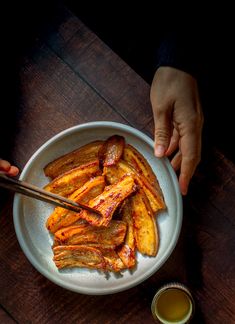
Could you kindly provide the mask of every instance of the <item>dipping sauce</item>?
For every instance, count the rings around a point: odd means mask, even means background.
[[[162,323],[167,324],[176,323],[180,324],[187,323],[191,317],[193,310],[193,306],[191,297],[184,288],[178,287],[171,287],[167,286],[167,287],[160,289],[153,299],[152,306],[152,312],[155,319]]]

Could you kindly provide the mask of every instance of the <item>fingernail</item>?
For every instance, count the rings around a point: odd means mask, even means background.
[[[187,195],[188,189],[188,183],[185,178],[181,175],[180,174],[179,183],[180,189],[183,196]]]
[[[165,147],[162,145],[157,145],[155,148],[155,155],[158,157],[162,157],[164,155],[165,151]]]
[[[187,194],[187,189],[182,189],[181,192],[183,196],[186,196]]]

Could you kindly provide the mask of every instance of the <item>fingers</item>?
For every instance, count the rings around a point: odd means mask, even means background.
[[[180,145],[180,150],[176,153],[171,162],[172,166],[176,171],[180,169],[179,184],[182,195],[187,195],[189,183],[200,160],[201,146],[201,137],[200,128],[195,127],[195,125],[191,126],[187,125],[186,130],[183,131],[184,135],[180,135],[178,131],[174,128],[171,137],[171,125],[169,115],[168,113],[164,113],[160,114],[156,114],[155,131],[155,154],[157,157],[168,156],[172,154]]]
[[[168,110],[165,111],[160,109],[155,111],[155,151],[154,151],[156,156],[159,157],[163,157],[165,154],[169,146],[172,130],[171,118],[170,116],[171,112]]]
[[[173,131],[172,137],[171,137],[169,146],[166,152],[165,151],[166,156],[170,156],[179,146],[179,139],[180,139],[178,131],[174,128]]]
[[[9,169],[7,174],[10,176],[17,176],[19,172],[19,169],[17,167],[13,166],[11,166],[10,169]]]
[[[201,141],[200,134],[198,134],[198,132],[193,133],[195,134],[190,133],[190,135],[184,136],[181,139],[180,145],[181,153],[181,159],[182,157],[180,169],[179,184],[182,195],[186,195],[188,190],[189,183],[191,179],[200,160],[201,152]]]
[[[0,158],[0,171],[2,171],[6,173],[7,175],[11,176],[15,176],[19,173],[19,169],[16,167],[11,165],[8,161],[4,160],[1,160]]]
[[[0,170],[3,171],[8,172],[11,166],[9,162],[5,160],[1,160],[0,158]]]
[[[156,72],[151,86],[150,97],[153,111],[155,126],[155,136],[154,152],[157,157],[170,156],[175,152],[177,152],[171,162],[172,165],[175,170],[180,170],[179,181],[180,189],[183,195],[187,193],[190,180],[200,160],[201,146],[201,134],[203,122],[203,118],[197,84],[196,80],[190,75],[180,70],[169,67],[160,67]]]
[[[182,195],[186,195],[188,191],[188,187],[191,179],[200,160],[200,150],[199,146],[198,149],[193,149],[192,145],[190,150],[185,149],[185,144],[183,140],[183,144],[180,146],[183,147],[183,153],[179,150],[175,155],[171,161],[171,164],[175,171],[178,171],[180,168],[179,182],[180,190],[182,194]],[[193,146],[193,141],[188,138],[186,138],[186,142],[188,140]]]
[[[175,171],[179,170],[181,165],[182,159],[182,155],[180,151],[178,151],[171,161],[171,164],[173,168]]]
[[[180,190],[183,195],[187,194],[189,184],[191,179],[200,160],[201,150],[201,125],[197,126],[197,123],[193,123],[185,125],[188,125],[181,131],[184,135],[180,137],[179,133],[175,128],[173,131],[169,146],[166,152],[167,156],[171,155],[174,151],[178,150],[172,159],[171,164],[175,171],[180,170],[179,181]]]

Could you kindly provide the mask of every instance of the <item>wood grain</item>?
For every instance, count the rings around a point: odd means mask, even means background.
[[[0,322],[37,323],[154,323],[151,313],[150,305],[157,288],[170,281],[179,281],[189,286],[196,300],[196,311],[193,323],[235,323],[235,242],[234,238],[235,166],[216,149],[208,149],[196,174],[192,181],[188,195],[184,200],[184,220],[179,240],[171,256],[160,270],[144,282],[126,291],[112,295],[102,296],[91,296],[73,293],[54,284],[40,274],[29,262],[20,247],[16,237],[12,215],[13,194],[1,192],[0,197],[0,306]],[[57,17],[56,21],[52,21],[47,34],[37,40],[22,64],[20,88],[21,92],[17,123],[13,131],[13,143],[11,149],[15,162],[22,168],[36,149],[52,136],[68,127],[94,120],[110,120],[128,124],[143,131],[152,137],[154,127],[149,100],[149,86],[81,22],[67,10],[63,9]]]
[[[112,102],[112,108],[120,114],[131,124],[141,129],[152,119],[152,114],[149,97],[149,85],[139,76],[107,46],[79,20],[68,11],[63,10],[61,16],[63,22],[58,25],[57,20],[53,26],[53,37],[47,38],[46,42],[55,52],[65,62],[84,80],[94,88],[105,101]],[[141,111],[141,119],[138,113]]]
[[[0,323],[8,324],[12,324],[16,323],[8,313],[0,306]]]

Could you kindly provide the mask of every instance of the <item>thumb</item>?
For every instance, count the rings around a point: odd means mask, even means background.
[[[163,112],[155,115],[155,147],[154,151],[156,156],[159,157],[165,156],[164,155],[168,148],[170,142],[171,134],[171,121],[170,116],[167,112]]]

